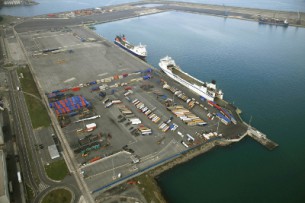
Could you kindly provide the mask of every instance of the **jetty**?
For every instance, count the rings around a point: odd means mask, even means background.
[[[254,140],[258,142],[268,149],[268,150],[272,150],[279,146],[277,143],[267,138],[267,136],[263,133],[259,131],[253,127],[247,124],[247,123],[243,123],[248,126],[247,135],[254,139]]]

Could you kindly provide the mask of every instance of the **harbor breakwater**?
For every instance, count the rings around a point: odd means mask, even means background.
[[[209,15],[218,16],[226,18],[232,18],[253,21],[258,21],[259,17],[268,18],[275,18],[281,20],[288,20],[290,26],[305,27],[305,12],[276,11],[263,9],[247,8],[214,5],[194,3],[163,1],[144,1],[142,2],[138,2],[102,7],[98,9],[93,8],[59,13],[54,13],[51,15],[45,15],[35,16],[26,20],[22,25],[18,25],[15,29],[19,32],[27,31],[30,27],[31,30],[37,30],[42,28],[51,29],[61,28],[67,26],[75,26],[85,24],[91,25],[100,24],[126,19],[170,11],[175,11]],[[144,6],[150,4],[149,8]]]
[[[168,10],[173,10],[185,12],[197,13],[220,16],[224,17],[241,19],[246,20],[258,21],[259,17],[271,18],[282,19],[280,20],[288,19],[289,25],[305,27],[305,13],[301,12],[279,11],[263,9],[249,8],[237,7],[222,5],[216,5],[204,4],[184,2],[175,2],[153,1],[145,1],[146,4],[147,2],[154,3],[162,3],[162,6],[157,7],[160,9],[162,8]]]

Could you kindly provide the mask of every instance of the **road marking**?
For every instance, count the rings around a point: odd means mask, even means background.
[[[100,77],[108,74],[109,73],[104,73],[97,75],[100,76]]]
[[[74,77],[70,78],[64,81],[64,83],[67,83],[72,81],[76,79],[77,78]]]
[[[39,182],[39,191],[41,192],[49,187],[49,185],[45,185],[47,184],[41,182],[40,184]]]

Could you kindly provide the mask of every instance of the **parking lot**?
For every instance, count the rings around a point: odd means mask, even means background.
[[[75,96],[82,96],[91,104],[72,111],[76,113],[72,116],[71,112],[57,115],[59,121],[62,125],[64,134],[71,148],[75,153],[75,157],[90,191],[94,192],[118,181],[149,169],[197,145],[201,145],[215,139],[227,139],[234,138],[245,133],[246,129],[241,123],[225,125],[214,115],[218,110],[212,107],[205,101],[201,101],[199,97],[155,69],[151,71],[149,65],[118,48],[110,42],[98,37],[93,33],[83,28],[77,28],[43,32],[22,33],[21,38],[29,54],[32,65],[40,86],[47,93],[56,92],[58,99],[51,98],[50,103],[71,98]],[[205,122],[205,126],[189,126],[170,111],[167,106],[180,106]],[[165,84],[174,87],[182,92],[194,102],[194,107],[190,107],[186,102],[179,98],[174,93],[162,87]],[[140,101],[147,109],[141,110],[136,104],[136,100]],[[149,135],[141,136],[140,129],[148,129]],[[127,109],[133,117],[128,117],[122,113],[122,109]],[[159,120],[156,124],[149,115],[156,114]],[[160,128],[163,122],[172,127],[166,130]],[[135,124],[131,123],[132,118],[136,118],[142,122]],[[97,126],[93,130],[86,126],[93,123]],[[202,135],[214,132],[209,139]],[[90,120],[85,119],[99,116]],[[144,114],[149,110],[150,114]],[[86,40],[90,38],[90,43]]]

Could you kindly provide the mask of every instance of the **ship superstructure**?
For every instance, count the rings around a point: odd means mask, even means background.
[[[171,78],[178,82],[204,98],[207,100],[212,101],[216,98],[223,99],[223,92],[220,90],[216,89],[216,81],[213,80],[211,83],[203,82],[195,78],[187,73],[183,71],[176,65],[174,60],[171,57],[167,56],[161,59],[160,60],[159,65],[162,70]]]
[[[144,59],[147,55],[146,46],[141,44],[137,45],[136,46],[129,43],[126,39],[125,35],[119,35],[117,36],[116,37],[114,43],[125,50],[138,57],[142,59]]]

